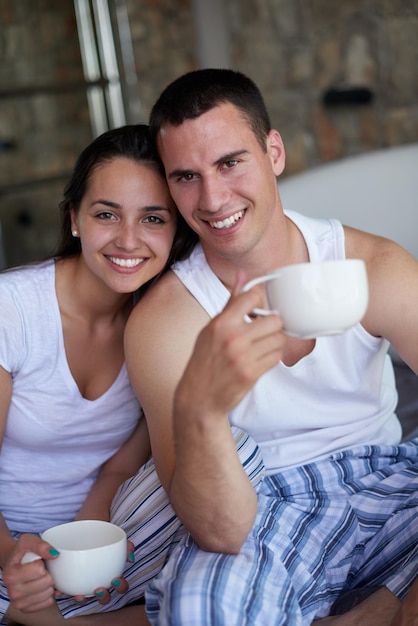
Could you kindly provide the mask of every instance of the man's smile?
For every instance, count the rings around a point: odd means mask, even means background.
[[[236,213],[228,217],[223,220],[215,221],[210,221],[208,222],[211,227],[217,229],[221,229],[228,228],[234,225],[238,220],[242,218],[244,214],[244,210],[241,210]]]

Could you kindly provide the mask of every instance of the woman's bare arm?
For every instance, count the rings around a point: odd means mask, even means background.
[[[96,481],[89,493],[84,503],[76,517],[77,520],[84,519],[101,519],[109,522],[110,514],[110,506],[116,492],[120,485],[134,475],[150,456],[151,451],[147,426],[145,418],[141,417],[139,423],[131,436],[114,456],[103,465]]]

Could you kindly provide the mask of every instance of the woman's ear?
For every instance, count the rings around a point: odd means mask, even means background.
[[[72,204],[71,204],[69,209],[71,222],[71,230],[74,231],[78,231],[77,217],[76,213]]]
[[[277,130],[273,129],[269,132],[267,139],[267,151],[270,157],[272,164],[273,170],[276,176],[279,176],[283,171],[285,167],[285,150],[283,142],[280,134]]]

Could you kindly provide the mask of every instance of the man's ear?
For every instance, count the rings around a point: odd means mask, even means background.
[[[278,176],[282,173],[285,167],[285,150],[283,142],[280,134],[277,130],[273,129],[269,132],[267,139],[266,146],[267,144],[267,151],[270,157],[275,175]]]

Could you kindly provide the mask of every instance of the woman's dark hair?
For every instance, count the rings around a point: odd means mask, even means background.
[[[180,126],[185,120],[196,118],[221,104],[230,103],[238,108],[254,133],[263,150],[266,151],[266,139],[271,127],[269,116],[267,109],[260,91],[254,82],[242,73],[227,69],[201,69],[184,74],[167,86],[163,91],[151,110],[149,122],[152,137],[155,139],[163,125]]]
[[[128,125],[107,131],[98,137],[82,151],[76,161],[72,175],[64,190],[64,198],[59,205],[61,210],[61,233],[54,255],[63,258],[79,254],[81,250],[80,239],[71,235],[71,208],[77,213],[95,170],[102,164],[123,157],[139,163],[148,163],[156,166],[163,180],[165,180],[164,170],[147,125],[139,125]],[[176,261],[188,257],[197,240],[197,236],[187,225],[181,215],[177,211],[177,228],[167,267]]]

